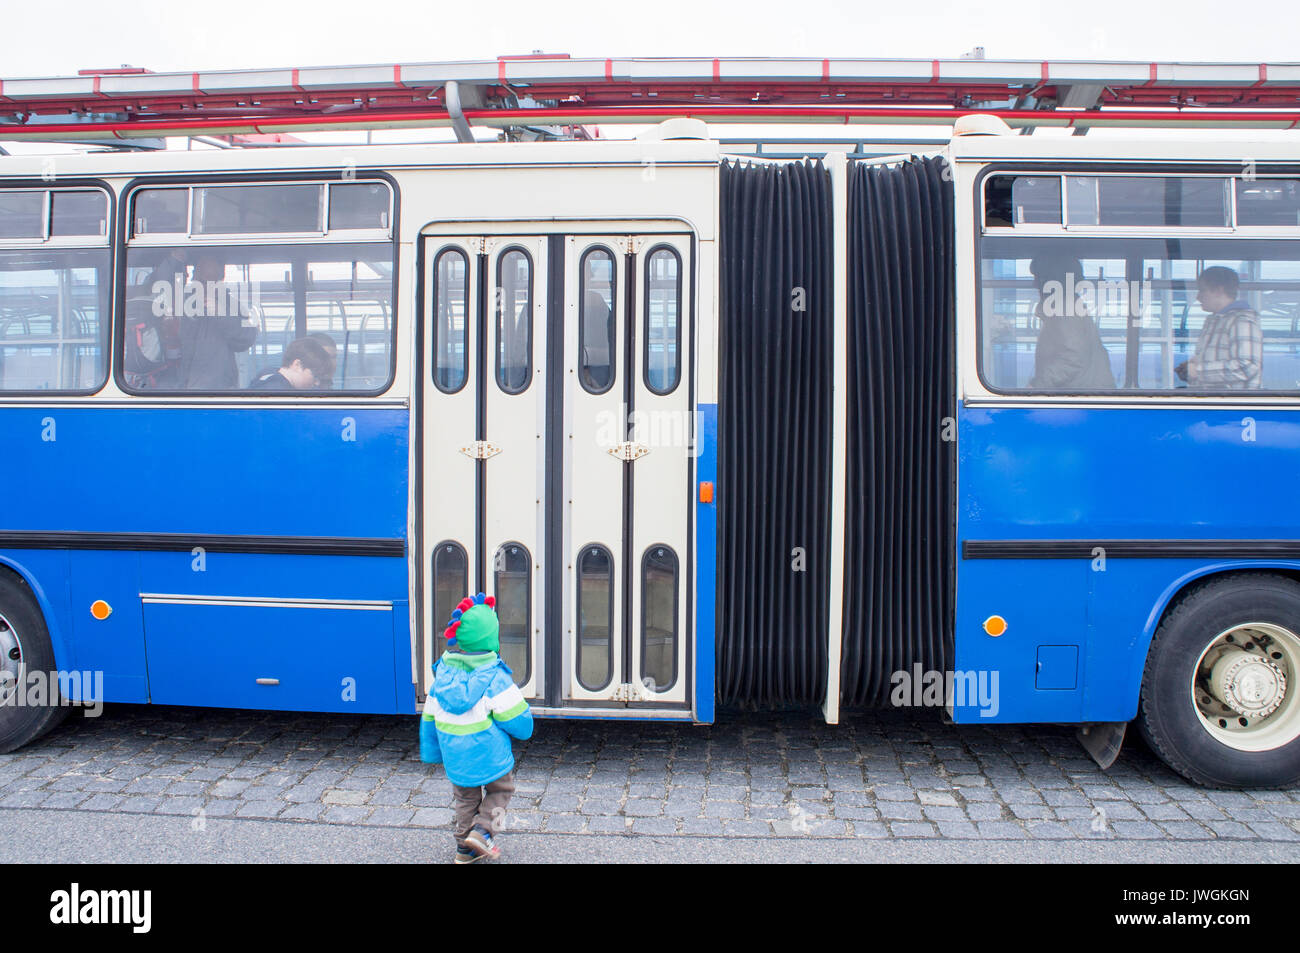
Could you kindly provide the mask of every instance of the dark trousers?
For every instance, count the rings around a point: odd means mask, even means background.
[[[465,845],[464,839],[474,825],[482,826],[494,835],[506,826],[505,812],[516,787],[512,771],[485,786],[466,788],[452,784],[455,840],[460,847]]]

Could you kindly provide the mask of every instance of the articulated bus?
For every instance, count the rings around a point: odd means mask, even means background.
[[[1280,139],[1237,150],[1209,135],[1159,138],[1015,136],[991,117],[966,117],[936,153],[882,159],[732,160],[691,121],[675,120],[634,141],[327,147],[0,158],[0,431],[7,447],[0,540],[0,750],[12,750],[49,730],[73,703],[114,702],[322,712],[417,713],[457,601],[479,590],[497,596],[504,661],[540,716],[713,722],[716,708],[821,708],[827,720],[885,705],[931,705],[958,723],[1073,723],[1098,761],[1112,761],[1131,722],[1176,771],[1209,785],[1280,785],[1300,778],[1300,150]]]

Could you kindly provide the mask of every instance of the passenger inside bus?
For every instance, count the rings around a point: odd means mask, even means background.
[[[270,391],[302,390],[319,388],[322,381],[328,382],[334,374],[334,360],[314,335],[292,340],[283,352],[280,368],[260,375],[250,386],[249,390]]]
[[[1240,279],[1237,271],[1223,266],[1204,268],[1197,276],[1197,302],[1209,315],[1197,339],[1193,357],[1175,367],[1175,373],[1192,389],[1253,389],[1261,386],[1263,341],[1259,316],[1239,295]]]
[[[215,253],[204,251],[194,265],[192,281],[199,289],[187,287],[184,314],[180,321],[181,352],[179,366],[180,387],[189,390],[210,391],[233,390],[239,387],[239,375],[235,354],[249,350],[255,342],[258,328],[239,298],[225,282],[225,264]],[[192,295],[201,295],[201,302],[194,302]]]
[[[338,344],[331,335],[324,332],[312,332],[305,336],[307,340],[315,341],[323,348],[329,359],[328,373],[316,377],[315,388],[325,390],[332,389],[334,385],[333,380],[338,360]]]
[[[1051,390],[1101,390],[1115,388],[1108,351],[1102,343],[1097,327],[1080,294],[1084,281],[1082,265],[1078,259],[1056,254],[1038,256],[1031,261],[1030,270],[1041,297],[1034,310],[1040,324],[1034,359],[1034,374],[1029,383],[1031,388]]]

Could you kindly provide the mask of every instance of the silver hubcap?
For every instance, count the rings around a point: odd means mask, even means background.
[[[1300,637],[1288,629],[1271,623],[1249,623],[1233,627],[1217,636],[1202,653],[1197,663],[1191,688],[1194,706],[1203,725],[1217,740],[1235,749],[1245,751],[1264,751],[1280,747],[1300,736],[1300,707],[1294,685],[1300,666]]]
[[[22,647],[17,634],[6,618],[0,614],[0,700],[5,700],[14,692],[21,678],[22,663]]]

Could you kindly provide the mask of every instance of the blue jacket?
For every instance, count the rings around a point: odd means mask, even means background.
[[[475,653],[446,652],[434,666],[434,684],[426,700],[420,728],[421,758],[424,763],[445,763],[447,778],[459,787],[479,787],[496,780],[513,770],[514,760],[510,738],[527,739],[532,735],[533,721],[531,711],[505,663],[493,652]]]

